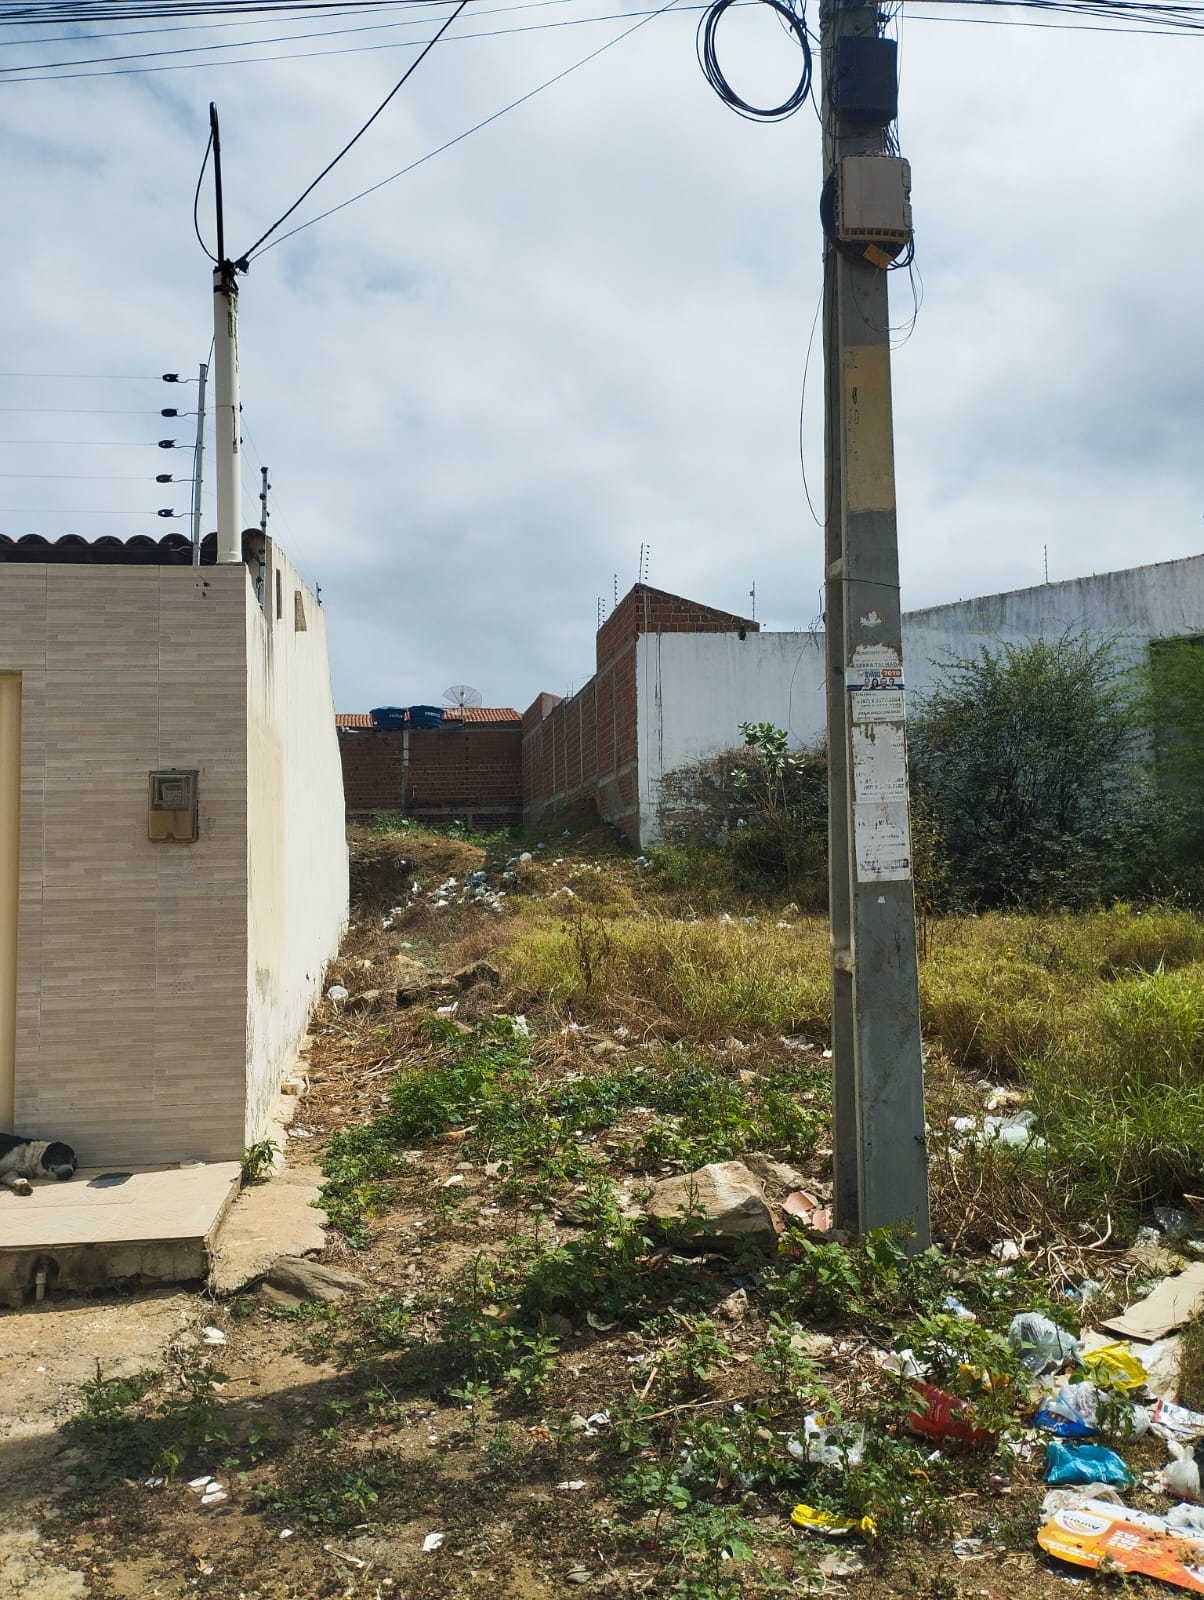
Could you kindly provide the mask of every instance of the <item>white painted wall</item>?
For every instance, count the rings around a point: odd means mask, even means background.
[[[1204,555],[1087,577],[907,613],[904,619],[904,661],[907,686],[913,702],[934,684],[944,660],[975,654],[980,646],[1059,637],[1068,630],[1115,641],[1117,654],[1144,663],[1149,640],[1204,632]]]
[[[656,843],[661,775],[740,743],[740,721],[769,721],[788,730],[793,742],[811,744],[826,725],[823,633],[760,633],[746,635],[673,633],[642,635],[636,644],[640,845]],[[1059,637],[1070,629],[1115,642],[1119,654],[1143,661],[1149,640],[1204,632],[1204,555],[910,612],[904,616],[904,669],[909,701],[914,705],[935,682],[945,659],[973,654],[981,645]]]
[[[795,744],[811,744],[825,730],[824,635],[808,633],[748,633],[742,641],[737,634],[681,632],[641,635],[636,646],[636,671],[640,845],[647,846],[659,838],[657,818],[661,775],[688,763],[742,743],[738,723],[768,721],[787,730]]]
[[[245,1143],[262,1138],[281,1078],[294,1059],[327,962],[336,954],[348,908],[348,870],[341,763],[337,742],[323,612],[280,547],[269,540],[262,606],[251,584],[247,586],[248,827],[247,1041]]]

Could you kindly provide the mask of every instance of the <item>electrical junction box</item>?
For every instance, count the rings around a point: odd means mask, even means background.
[[[841,243],[878,244],[888,253],[909,243],[912,236],[912,219],[910,199],[910,163],[903,158],[884,155],[845,155],[839,163],[836,202],[836,234]]]
[[[875,36],[844,35],[837,40],[832,85],[832,106],[837,115],[847,122],[864,127],[884,128],[897,119],[898,110],[897,45],[895,41]]]
[[[148,838],[153,841],[196,842],[198,835],[197,770],[170,769],[165,771],[151,771],[149,777]]]

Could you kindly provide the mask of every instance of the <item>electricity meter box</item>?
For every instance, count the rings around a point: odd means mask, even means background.
[[[148,836],[151,841],[195,842],[198,837],[197,770],[170,769],[149,772]]]
[[[884,155],[845,155],[839,162],[836,202],[836,234],[841,243],[875,243],[887,251],[907,245],[912,238],[912,218],[910,198],[910,163],[903,158]]]

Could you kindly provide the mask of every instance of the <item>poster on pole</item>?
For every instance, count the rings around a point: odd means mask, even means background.
[[[863,883],[905,881],[911,877],[911,851],[907,800],[854,800],[854,834],[857,882]]]

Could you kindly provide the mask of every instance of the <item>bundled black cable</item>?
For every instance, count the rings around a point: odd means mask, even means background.
[[[801,107],[810,93],[812,78],[812,57],[803,16],[781,0],[764,0],[779,16],[798,41],[803,57],[802,71],[797,87],[780,105],[768,108],[754,106],[735,93],[719,66],[715,44],[718,25],[722,16],[736,0],[716,0],[700,19],[696,42],[699,63],[708,82],[722,100],[739,114],[751,120],[764,121],[778,121],[786,119]]]

